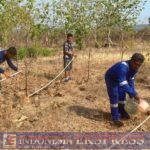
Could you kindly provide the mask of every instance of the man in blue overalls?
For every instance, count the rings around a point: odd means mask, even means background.
[[[139,96],[135,90],[134,85],[134,77],[136,73],[137,73],[139,68],[142,64],[144,61],[144,57],[143,55],[139,53],[135,53],[131,58],[131,59],[127,61],[119,62],[114,65],[109,69],[107,71],[105,75],[105,80],[109,97],[110,101],[111,114],[114,125],[115,125],[118,127],[124,126],[123,125],[123,123],[119,120],[122,119],[130,119],[130,117],[128,113],[127,113],[125,109],[126,97],[126,92],[132,98],[133,98],[139,102],[140,101],[140,97]]]
[[[16,57],[17,55],[17,51],[15,47],[11,47],[6,50],[1,50],[0,53],[0,64],[6,61],[9,67],[15,71],[16,71],[19,69],[13,64],[11,59]],[[1,91],[1,82],[0,84],[0,117],[1,117],[3,110],[1,107],[1,103],[2,104],[4,100],[1,94],[2,94]],[[0,69],[0,74],[4,74],[7,79],[9,77],[8,73],[1,68]]]
[[[19,69],[12,63],[11,59],[14,57],[16,57],[17,53],[17,51],[15,47],[11,47],[6,50],[1,50],[0,53],[0,64],[6,61],[7,61],[8,66],[12,69],[16,71]],[[0,74],[4,74],[6,78],[9,77],[8,73],[1,68],[0,69]],[[0,95],[1,93],[1,83],[0,85]]]
[[[0,53],[0,64],[6,61],[9,67],[15,71],[16,71],[19,69],[13,64],[11,59],[17,56],[17,51],[15,47],[11,47],[6,50],[1,50]],[[7,73],[1,68],[0,69],[0,74],[3,74],[7,77],[9,77]]]

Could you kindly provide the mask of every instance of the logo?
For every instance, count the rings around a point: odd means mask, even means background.
[[[3,134],[3,148],[16,148],[16,134],[5,134],[7,133]]]
[[[3,135],[4,134],[0,133],[0,148],[2,148],[3,143],[2,139],[3,141]]]

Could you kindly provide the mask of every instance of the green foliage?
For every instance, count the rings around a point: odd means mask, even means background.
[[[137,18],[137,17],[143,8],[142,7],[142,3],[143,5],[147,2],[146,1],[142,2],[141,0],[133,0],[129,1],[123,0],[113,0],[111,1],[101,0],[101,2],[95,2],[95,4],[97,8],[93,13],[93,18],[96,22],[96,27],[97,29],[101,27],[103,28],[103,32],[105,32],[105,37],[107,38],[108,44],[112,44],[112,41],[111,36],[113,35],[113,31],[117,30],[116,29],[123,33],[126,31],[130,30],[131,26],[133,28],[135,21]],[[98,9],[99,9],[99,13],[97,13],[97,9]]]
[[[46,57],[54,55],[55,52],[57,52],[53,49],[46,48],[40,47],[29,47],[27,48],[23,47],[19,49],[18,54],[18,59],[22,59],[21,60],[25,58],[25,57],[29,57],[36,58],[37,56],[41,56]]]
[[[137,17],[139,13],[142,9],[141,4],[141,0],[132,0],[128,1],[124,0],[102,0],[100,1],[96,0],[90,1],[92,0],[76,0],[72,1],[62,0],[58,2],[56,12],[61,25],[64,25],[66,32],[70,32],[74,33],[76,37],[76,41],[80,49],[81,47],[82,49],[84,39],[88,37],[91,33],[93,29],[95,30],[95,34],[97,34],[97,29],[101,27],[102,27],[105,32],[105,37],[107,37],[109,42],[110,40],[111,42],[110,38],[112,34],[112,31],[117,28],[122,31],[123,31],[127,30],[133,26]],[[142,2],[145,3],[146,1]]]
[[[88,0],[78,0],[70,1],[62,0],[57,7],[57,11],[56,9],[57,15],[62,25],[64,25],[65,30],[66,34],[68,32],[70,32],[74,34],[76,38],[76,42],[78,45],[79,49],[82,49],[83,47],[83,40],[90,34],[91,28],[91,16],[89,15],[90,11],[90,1]],[[65,6],[65,10],[64,8]]]
[[[22,59],[21,60],[24,58],[25,58],[27,51],[27,49],[25,48],[20,48],[18,52],[18,59]]]
[[[33,15],[34,13],[33,14],[34,7],[33,9],[34,1],[32,0],[27,0],[25,4],[24,1],[25,0],[16,0],[12,1],[12,0],[10,1],[1,1],[0,4],[0,33],[2,37],[2,41],[1,41],[4,45],[8,44],[8,43],[13,35],[15,31],[19,31],[24,30],[26,35],[27,34],[31,31],[31,29],[34,23]]]
[[[113,34],[113,31],[117,28],[122,32],[126,31],[133,26],[137,17],[143,8],[142,4],[144,4],[147,0],[144,1],[140,0],[129,0],[131,1],[123,0],[76,0],[54,0],[50,1],[28,0],[0,0],[0,41],[2,46],[6,46],[13,42],[12,39],[17,39],[22,40],[27,47],[31,40],[35,45],[39,42],[47,45],[51,45],[55,42],[59,40],[63,35],[69,32],[74,34],[79,49],[83,49],[85,39],[90,39],[93,35],[97,48],[99,44],[97,40],[98,36],[98,31],[101,27],[106,39],[106,36],[109,40]]]

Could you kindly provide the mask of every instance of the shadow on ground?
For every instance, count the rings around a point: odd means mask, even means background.
[[[87,107],[79,106],[73,106],[69,107],[69,109],[71,112],[75,112],[78,116],[86,117],[85,118],[97,121],[107,121],[105,120],[109,121],[110,119],[110,114],[109,112],[105,112],[101,110],[88,108]]]

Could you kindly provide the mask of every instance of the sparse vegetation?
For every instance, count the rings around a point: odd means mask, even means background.
[[[125,122],[125,127],[119,129],[115,128],[110,125],[109,103],[104,82],[104,74],[108,67],[121,59],[120,50],[119,48],[111,48],[106,54],[106,49],[104,48],[100,50],[100,52],[95,49],[91,49],[91,59],[93,60],[90,65],[91,65],[90,75],[90,79],[87,83],[88,73],[87,67],[88,59],[88,50],[84,51],[78,51],[78,57],[75,61],[73,74],[74,80],[68,84],[64,84],[62,79],[63,74],[59,79],[46,89],[34,96],[29,99],[25,97],[24,80],[24,75],[20,75],[16,78],[7,81],[7,85],[3,83],[3,92],[6,103],[3,103],[3,107],[5,106],[3,113],[3,118],[1,118],[0,130],[3,131],[41,131],[39,132],[46,131],[129,131],[141,122],[146,116],[141,113],[134,113],[131,120]],[[62,57],[58,57],[59,51],[54,56],[46,58],[38,58],[30,63],[28,78],[28,94],[30,94],[43,85],[44,85],[55,77],[62,69]],[[136,79],[136,88],[145,99],[149,102],[150,95],[149,90],[150,79],[149,76],[150,70],[150,66],[149,62],[146,62],[140,71]],[[150,127],[149,121],[137,131],[149,131]],[[126,51],[124,55],[124,60],[128,59],[136,50],[132,51]],[[21,61],[20,67],[25,66]],[[27,118],[24,120],[20,121],[20,118]],[[141,50],[137,51],[141,53]],[[144,53],[148,53],[145,50]]]
[[[26,57],[30,58],[31,56],[31,58],[40,57],[44,57],[53,56],[56,51],[56,50],[51,48],[50,50],[50,48],[36,47],[27,47],[29,48],[22,47],[24,48],[20,48],[18,52],[18,58],[22,60],[23,59]]]

